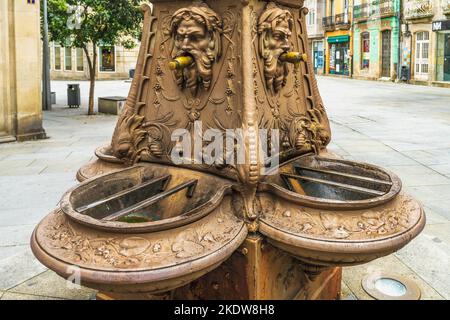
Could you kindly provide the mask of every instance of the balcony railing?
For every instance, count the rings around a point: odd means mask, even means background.
[[[396,11],[395,4],[393,0],[373,0],[371,3],[371,16],[381,16],[385,17],[386,16],[390,16],[396,13]]]
[[[444,14],[446,15],[450,15],[450,0],[443,0],[442,5],[442,9]]]
[[[433,4],[432,0],[409,0],[404,4],[405,12],[405,18],[408,19],[417,19],[431,17],[434,15],[433,8]]]
[[[353,6],[353,17],[355,21],[362,21],[366,20],[370,18],[375,18],[392,16],[396,14],[396,8],[394,0],[374,0],[358,5]]]
[[[323,26],[326,31],[331,31],[335,29],[335,17],[333,16],[323,17],[322,24]]]
[[[337,29],[348,29],[350,28],[350,24],[349,17],[348,13],[343,13],[335,15],[335,24]]]
[[[353,8],[353,16],[354,20],[363,20],[368,18],[369,16],[369,9],[370,7],[368,3],[362,3],[364,4],[356,5]]]

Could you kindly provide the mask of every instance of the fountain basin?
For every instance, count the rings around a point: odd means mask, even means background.
[[[61,210],[75,221],[95,228],[124,233],[150,232],[173,228],[190,223],[203,217],[219,206],[225,194],[229,193],[231,186],[230,181],[207,174],[186,169],[156,164],[141,164],[100,176],[84,182],[65,193],[61,201]],[[131,219],[135,223],[128,223]]]
[[[425,215],[422,206],[412,198],[401,191],[401,182],[397,176],[385,170],[369,164],[315,156],[298,157],[282,166],[279,175],[270,176],[260,188],[259,200],[262,211],[260,230],[274,246],[288,252],[309,265],[326,266],[346,266],[366,263],[397,251],[419,234],[425,226]]]
[[[236,218],[231,212],[231,196],[225,196],[221,207],[214,210],[208,215],[188,225],[167,230],[146,233],[126,234],[89,227],[71,219],[59,209],[52,212],[37,226],[32,236],[31,245],[34,255],[47,267],[66,279],[77,273],[83,285],[105,292],[120,293],[154,293],[164,292],[189,283],[212,270],[229,258],[247,237],[247,229],[244,223]]]

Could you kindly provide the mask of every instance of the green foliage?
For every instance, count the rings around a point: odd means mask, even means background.
[[[135,44],[135,40],[139,37],[142,25],[143,15],[140,9],[140,0],[48,0],[49,39],[66,47],[75,47],[84,48],[90,43],[96,45],[102,43],[113,45],[121,45],[129,49],[133,48]],[[69,10],[70,6],[79,6],[80,10],[81,23],[78,28],[69,28],[68,23],[74,22],[74,10]]]

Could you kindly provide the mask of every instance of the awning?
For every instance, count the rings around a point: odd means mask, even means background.
[[[329,37],[328,39],[328,43],[338,43],[349,42],[350,38],[350,36],[348,35],[343,35],[341,36]]]

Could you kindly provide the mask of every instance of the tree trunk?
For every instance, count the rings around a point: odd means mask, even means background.
[[[89,92],[88,114],[89,115],[94,115],[94,106],[95,84],[96,73],[97,63],[97,48],[96,44],[93,44],[93,56],[91,60],[91,58],[88,51],[86,46],[83,48],[85,52],[87,59],[89,70],[90,87]]]

